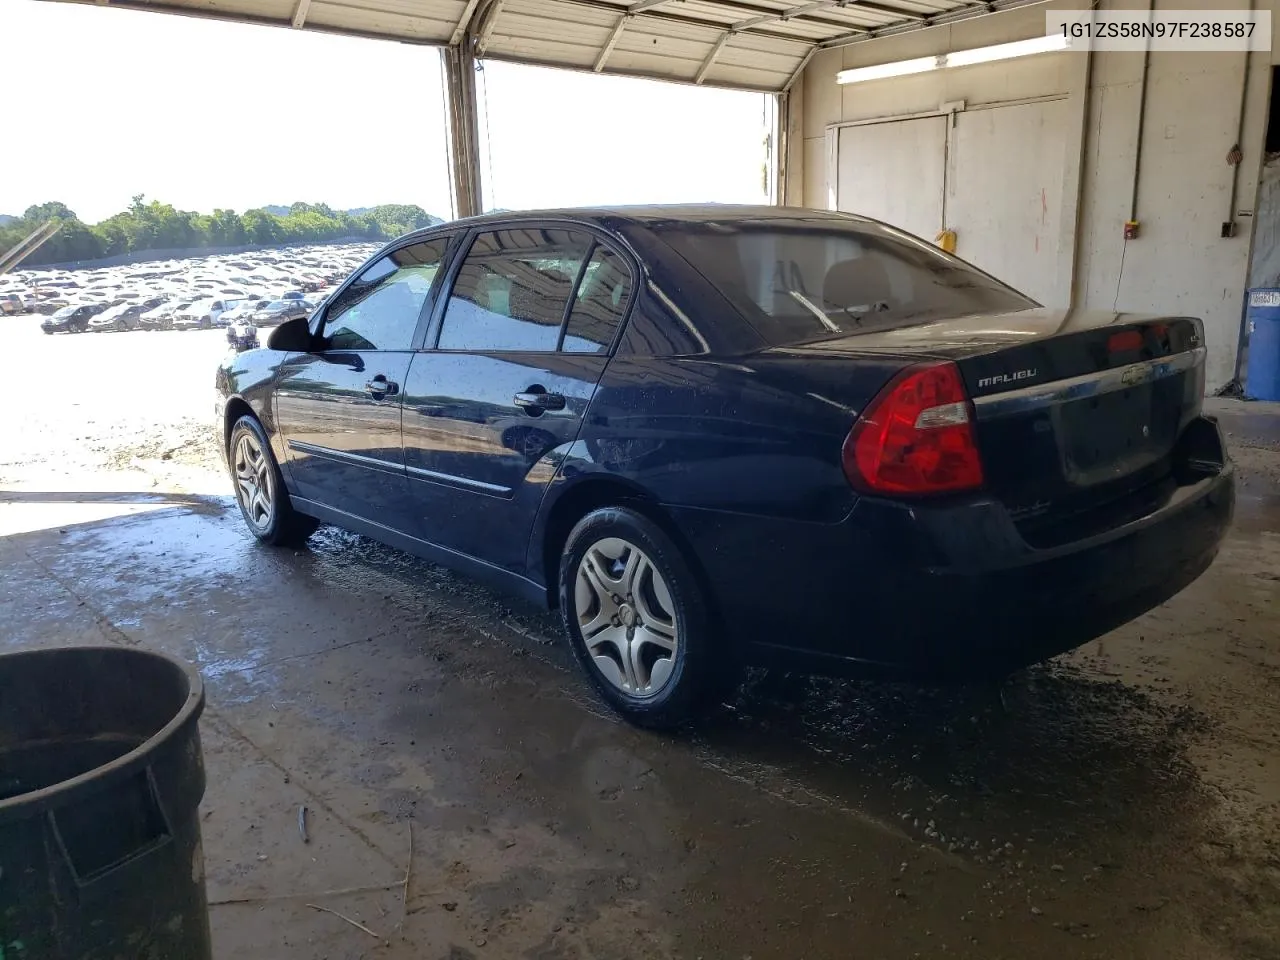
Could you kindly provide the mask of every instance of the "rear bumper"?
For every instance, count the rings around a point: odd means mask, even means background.
[[[1073,649],[1129,621],[1174,596],[1207,569],[1229,527],[1235,507],[1234,473],[1229,463],[1215,473],[1179,489],[1158,510],[1107,532],[1052,549],[1036,550],[1027,545],[1001,505],[987,500],[942,507],[907,506],[863,499],[839,525],[803,524],[676,509],[672,512],[700,558],[728,638],[748,659],[824,673],[855,673],[939,680],[998,675]]]

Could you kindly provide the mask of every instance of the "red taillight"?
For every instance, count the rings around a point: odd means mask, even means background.
[[[878,394],[853,427],[844,444],[842,454],[844,470],[851,485],[864,492],[891,495],[920,495],[969,490],[983,485],[983,471],[974,436],[969,403],[958,369],[952,362],[915,365],[901,372]]]
[[[1136,330],[1131,330],[1112,334],[1107,341],[1108,351],[1114,353],[1135,351],[1142,349],[1144,343],[1142,333]]]

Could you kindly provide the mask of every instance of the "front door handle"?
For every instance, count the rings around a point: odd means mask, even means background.
[[[399,385],[393,381],[389,381],[384,375],[379,374],[365,384],[364,390],[375,397],[382,397],[396,395],[399,391]]]
[[[563,410],[566,405],[565,397],[557,393],[535,392],[524,392],[515,394],[513,401],[515,405],[531,412]]]

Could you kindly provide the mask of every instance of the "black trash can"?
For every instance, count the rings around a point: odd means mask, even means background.
[[[0,654],[0,959],[11,960],[209,960],[211,953],[198,808],[206,786],[197,722],[204,705],[203,683],[196,671],[159,654],[121,647],[83,647]]]

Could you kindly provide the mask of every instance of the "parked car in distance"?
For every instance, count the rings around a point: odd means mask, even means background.
[[[745,661],[819,672],[945,680],[999,675],[1081,645],[1169,599],[1211,564],[1234,512],[1234,474],[1217,421],[1202,414],[1205,351],[1201,321],[1179,316],[1050,310],[927,242],[864,217],[773,207],[708,206],[502,213],[435,227],[395,240],[355,272],[309,320],[291,320],[217,371],[215,412],[243,519],[266,544],[298,544],[326,521],[470,573],[559,610],[574,654],[602,698],[633,723],[664,727],[693,717]]]
[[[44,333],[49,335],[59,332],[83,333],[87,330],[90,320],[104,309],[104,304],[83,304],[69,305],[60,309],[41,322],[41,328]]]
[[[8,293],[0,297],[0,315],[13,315],[33,312],[36,306],[36,299],[30,295],[23,295],[16,293]]]
[[[193,301],[189,298],[180,297],[168,299],[139,316],[138,321],[140,328],[151,330],[166,330],[172,328],[173,319],[176,313],[190,306]]]
[[[143,300],[122,303],[107,309],[89,321],[89,332],[122,331],[132,330],[139,328],[139,319],[142,314],[163,302],[164,298],[154,296]]]
[[[290,319],[307,317],[311,311],[310,304],[304,300],[278,300],[259,306],[250,316],[251,322],[259,327],[265,327],[276,326]]]
[[[35,302],[32,308],[32,312],[50,315],[71,304],[69,298],[61,292],[52,290],[43,290],[35,293]]]
[[[222,316],[229,308],[227,300],[219,298],[210,298],[196,301],[186,308],[178,311],[174,317],[173,322],[174,329],[206,329],[216,326],[226,325],[221,320]]]
[[[88,326],[88,332],[104,332],[117,330],[117,319],[134,305],[127,300],[106,308],[91,319]]]
[[[259,294],[252,294],[244,298],[227,302],[227,308],[222,315],[218,324],[228,326],[247,319],[266,302]]]

